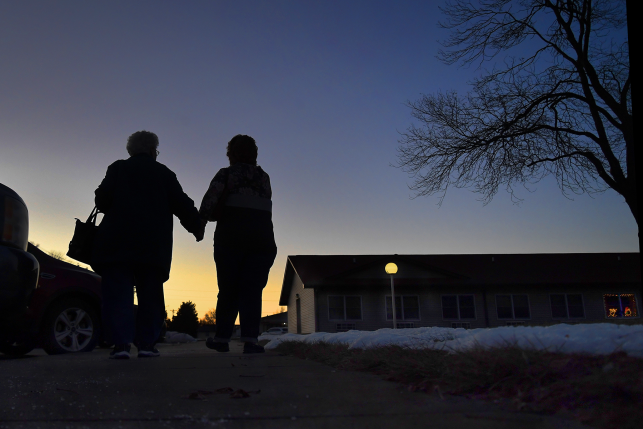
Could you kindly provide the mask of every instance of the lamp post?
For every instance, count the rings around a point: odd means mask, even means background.
[[[394,288],[394,276],[397,272],[397,265],[394,263],[388,263],[385,267],[386,273],[390,275],[391,281],[391,288],[392,306],[393,324],[393,328],[397,330],[396,315],[396,308]]]

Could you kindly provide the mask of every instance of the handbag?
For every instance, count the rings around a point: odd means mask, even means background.
[[[69,244],[69,249],[67,253],[69,257],[86,264],[91,264],[92,254],[92,250],[98,226],[96,224],[97,216],[99,212],[96,206],[94,207],[86,222],[82,222],[80,219],[76,218],[76,224],[73,237]]]

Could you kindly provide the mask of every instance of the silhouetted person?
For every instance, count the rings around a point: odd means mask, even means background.
[[[108,167],[106,175],[95,193],[95,204],[105,215],[99,226],[93,253],[92,267],[102,276],[102,302],[104,322],[115,346],[109,357],[115,359],[129,359],[130,343],[137,338],[138,357],[154,357],[160,355],[154,344],[158,338],[164,318],[163,284],[169,277],[172,255],[173,233],[173,214],[179,218],[182,225],[200,241],[203,237],[202,225],[195,204],[183,191],[174,173],[164,165],[156,161],[159,141],[155,134],[147,131],[139,131],[129,136],[126,148],[131,158],[124,160],[118,160]],[[133,288],[135,284],[138,300],[138,309],[135,323],[133,313]]]
[[[215,339],[207,338],[206,346],[223,353],[229,351],[229,342],[233,332],[235,321],[239,313],[241,328],[241,340],[245,342],[244,353],[260,353],[265,351],[258,343],[263,289],[266,285],[270,269],[273,264],[277,251],[273,233],[270,177],[257,164],[257,147],[254,139],[246,135],[237,135],[228,143],[227,150],[230,167],[220,169],[213,179],[204,197],[199,211],[204,224],[214,220],[218,201],[223,197],[224,205],[214,233],[214,253],[219,291],[216,312],[217,317]]]

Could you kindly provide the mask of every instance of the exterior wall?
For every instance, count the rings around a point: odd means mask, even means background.
[[[386,319],[386,296],[390,296],[390,287],[375,288],[371,287],[357,288],[349,288],[336,287],[319,289],[317,293],[318,323],[318,332],[337,332],[337,324],[354,324],[356,330],[374,330],[393,327],[393,321]],[[441,295],[454,293],[452,288],[433,288],[429,290],[422,287],[395,287],[395,296],[410,295],[418,296],[420,309],[420,320],[402,320],[398,319],[398,323],[413,323],[413,327],[428,327],[432,326],[451,327],[453,322],[461,322],[470,323],[470,328],[477,328],[486,327],[483,313],[482,294],[476,291],[463,289],[456,294],[473,295],[476,312],[476,319],[446,320],[442,318],[442,310]],[[329,314],[328,297],[332,295],[347,296],[362,296],[362,320],[329,320]]]
[[[487,297],[490,327],[504,326],[513,320],[497,318],[496,294],[524,294],[528,295],[531,317],[530,319],[515,319],[515,321],[524,321],[524,325],[546,325],[560,323],[585,323],[635,321],[641,322],[640,316],[641,312],[640,289],[639,285],[620,286],[616,285],[594,286],[590,287],[579,285],[553,285],[549,286],[524,286],[489,288],[487,292]],[[635,294],[639,317],[627,319],[606,318],[602,295],[606,293],[612,293]],[[582,294],[585,317],[581,318],[553,318],[550,300],[550,294]]]
[[[303,334],[315,332],[315,298],[314,289],[310,288],[305,288],[299,276],[294,274],[288,304],[288,333],[297,333],[297,295],[299,295],[301,308],[301,333]]]
[[[487,308],[490,327],[505,326],[510,322],[522,322],[526,325],[546,325],[560,323],[572,323],[625,322],[625,319],[607,319],[604,314],[603,293],[635,293],[639,316],[642,309],[638,285],[623,287],[608,285],[601,287],[592,287],[559,285],[546,286],[490,287],[486,289]],[[392,320],[386,320],[385,296],[390,296],[390,287],[338,287],[317,288],[318,332],[337,332],[337,324],[354,324],[356,330],[374,330],[393,327]],[[397,321],[413,323],[413,327],[452,327],[453,323],[468,323],[469,329],[486,327],[482,290],[478,287],[473,288],[435,287],[407,287],[395,287],[396,295],[415,295],[419,297],[420,313],[420,320]],[[550,297],[552,293],[582,294],[585,317],[580,319],[553,319],[551,310]],[[528,294],[531,319],[499,319],[497,315],[496,302],[496,294]],[[330,295],[339,296],[361,296],[362,310],[362,320],[330,320],[328,299]],[[443,319],[442,306],[442,295],[455,295],[474,295],[476,319]],[[294,293],[299,293],[302,298],[302,312],[311,311],[313,307],[304,308],[303,294],[294,291],[291,295],[291,301],[294,306]],[[289,307],[289,332],[297,332],[292,328],[297,321],[291,318],[290,309],[294,307]],[[643,319],[639,318],[626,320],[638,323]]]

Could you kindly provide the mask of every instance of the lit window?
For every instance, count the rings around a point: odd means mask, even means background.
[[[603,296],[605,312],[605,318],[631,318],[638,317],[638,311],[634,294],[604,294]]]

